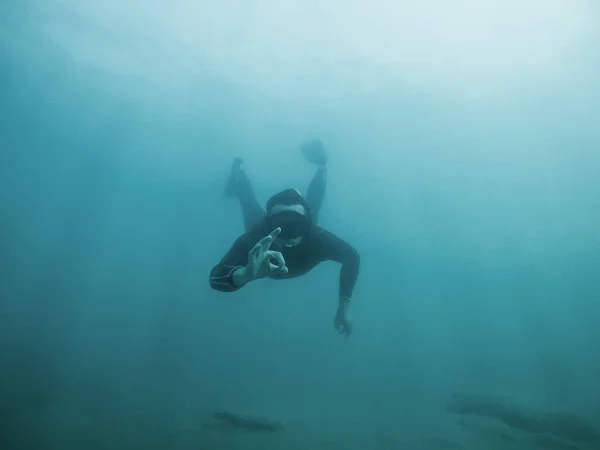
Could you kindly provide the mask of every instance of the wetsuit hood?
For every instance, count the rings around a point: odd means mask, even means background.
[[[313,220],[309,205],[308,203],[299,191],[295,189],[287,189],[276,194],[269,199],[266,206],[266,210],[267,216],[271,216],[277,213],[280,206],[287,207],[296,205],[300,205],[304,211],[303,213],[296,211],[300,214],[303,214],[312,225]]]

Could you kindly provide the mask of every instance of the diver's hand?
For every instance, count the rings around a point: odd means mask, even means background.
[[[334,327],[338,333],[349,337],[352,331],[352,323],[351,318],[348,312],[349,303],[349,299],[345,298],[340,298],[339,305],[334,321]]]
[[[234,274],[234,280],[237,285],[242,285],[252,281],[272,275],[286,274],[288,271],[285,260],[280,252],[269,250],[273,240],[281,233],[281,228],[277,228],[268,235],[259,241],[250,251],[248,255],[248,263],[246,267],[239,269]]]

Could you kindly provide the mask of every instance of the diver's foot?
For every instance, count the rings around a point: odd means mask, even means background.
[[[235,158],[232,165],[229,177],[227,183],[225,191],[225,195],[228,197],[235,197],[237,193],[237,187],[243,173],[243,160],[240,158]]]
[[[317,139],[303,143],[300,148],[304,156],[308,161],[317,165],[321,168],[325,168],[327,166],[328,160],[327,154],[324,146],[321,140]]]

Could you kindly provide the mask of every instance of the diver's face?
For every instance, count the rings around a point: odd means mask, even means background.
[[[289,239],[285,239],[277,236],[276,240],[278,244],[284,247],[288,247],[288,248],[297,246],[298,245],[303,241],[303,236],[299,236],[299,237]]]
[[[305,214],[304,208],[300,205],[292,205],[281,208],[274,207],[268,219],[270,228],[281,228],[281,232],[276,240],[279,244],[289,248],[300,244],[306,237],[310,230],[310,220]]]

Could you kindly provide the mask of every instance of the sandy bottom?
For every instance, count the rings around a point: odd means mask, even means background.
[[[197,405],[180,408],[158,407],[149,400],[144,404],[140,403],[134,408],[97,403],[52,405],[3,415],[0,447],[4,450],[34,449],[38,450],[155,449],[197,450],[202,449],[246,449],[250,450],[291,449],[351,450],[356,449],[471,449],[475,450],[528,449],[558,449],[573,450],[587,448],[544,436],[529,435],[512,429],[499,421],[475,416],[458,416],[447,413],[442,405],[426,405],[419,408],[402,408],[384,413],[360,407],[351,412],[331,407],[312,410],[295,411],[295,416],[286,415],[284,429],[276,432],[254,431],[236,428],[213,418],[213,409]]]

